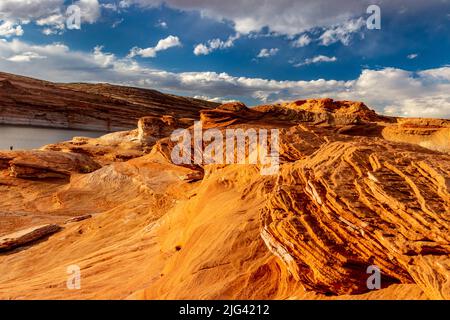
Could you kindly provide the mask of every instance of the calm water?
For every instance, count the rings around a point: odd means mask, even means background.
[[[92,137],[93,138],[100,137],[108,132],[103,132],[79,130],[44,128],[20,126],[4,125],[0,125],[0,150],[9,150],[12,145],[14,150],[39,148],[44,145],[70,140],[76,136]]]

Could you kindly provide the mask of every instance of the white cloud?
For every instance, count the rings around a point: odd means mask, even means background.
[[[12,21],[26,21],[35,20],[60,12],[61,8],[64,4],[64,0],[0,0],[0,19]]]
[[[48,35],[53,35],[59,33],[55,30],[50,28],[46,28],[42,30],[42,33],[45,35],[50,36]]]
[[[274,48],[268,49],[265,48],[261,50],[257,56],[259,58],[267,58],[273,56],[277,54],[279,50],[278,48]]]
[[[321,44],[327,46],[335,43],[340,41],[343,45],[349,45],[351,38],[353,34],[359,32],[367,24],[363,18],[349,20],[344,23],[334,26],[326,30],[320,37]]]
[[[167,38],[160,40],[155,48],[155,51],[161,51],[166,50],[172,47],[181,46],[181,43],[178,37],[174,36],[168,36]]]
[[[351,19],[370,16],[365,12],[369,5],[381,4],[383,17],[392,14],[397,15],[400,10],[405,7],[405,1],[357,0],[341,0],[337,1],[323,0],[279,0],[275,1],[247,0],[234,1],[214,0],[127,0],[128,4],[137,4],[144,7],[156,7],[164,4],[175,9],[200,11],[201,15],[221,21],[231,21],[236,32],[243,34],[261,31],[264,27],[268,27],[269,31],[285,35],[296,35],[314,28],[328,28],[332,26],[342,24]],[[408,14],[415,13],[421,13],[426,10],[436,10],[436,12],[447,12],[448,1],[430,1],[410,0],[407,4]]]
[[[226,99],[222,97],[216,97],[212,98],[207,96],[203,96],[199,95],[201,96],[194,96],[193,98],[207,101],[219,103],[223,104],[232,102],[236,102],[238,100],[234,99]]]
[[[158,27],[164,29],[168,28],[168,26],[167,22],[160,20],[159,20],[156,25]]]
[[[48,28],[43,29],[44,34],[53,34],[58,33],[65,28],[65,24],[66,20],[64,16],[62,14],[58,13],[59,14],[53,14],[36,20],[36,24],[40,26],[49,26]],[[45,31],[45,30],[49,30],[50,31]]]
[[[8,22],[20,25],[33,21],[38,25],[44,27],[43,33],[48,35],[62,32],[64,30],[66,18],[65,16],[66,10],[66,6],[63,0],[0,0],[0,19]],[[95,23],[100,16],[100,5],[98,0],[80,0],[70,3],[80,7],[81,13],[81,19],[82,23]]]
[[[337,58],[335,56],[331,57],[326,56],[322,55],[319,55],[312,58],[308,58],[306,59],[302,62],[295,64],[294,63],[294,67],[298,67],[306,65],[315,64],[325,62],[333,62],[337,61]]]
[[[395,104],[386,106],[384,109],[384,113],[390,115],[399,115],[405,117],[416,117],[431,118],[435,117],[444,118],[450,119],[450,97],[447,95],[434,95],[436,96],[419,97],[410,99],[406,99],[403,101],[397,101]]]
[[[21,36],[22,36],[24,32],[21,26],[16,24],[15,23],[10,21],[6,21],[2,22],[0,20],[0,36],[2,37]]]
[[[422,78],[426,78],[431,80],[429,81],[440,82],[450,82],[450,66],[449,65],[439,68],[430,69],[428,70],[420,71],[419,74]]]
[[[418,54],[417,53],[414,53],[407,55],[407,58],[411,60],[417,58],[418,56]]]
[[[95,23],[100,16],[100,5],[98,1],[99,0],[79,0],[74,3],[74,4],[79,6],[81,10],[81,18],[82,22],[91,23],[89,24]]]
[[[236,40],[240,38],[240,34],[236,34],[231,36],[225,41],[224,41],[220,39],[214,39],[210,40],[205,44],[199,44],[195,46],[194,51],[193,51],[195,55],[207,55],[216,50],[220,50],[233,47]]]
[[[194,54],[198,56],[199,55],[208,55],[210,53],[210,49],[205,45],[203,44],[199,44],[195,46],[194,50]]]
[[[125,9],[130,7],[131,3],[131,1],[123,0],[121,0],[119,3],[119,8],[121,8]]]
[[[116,56],[114,54],[106,53],[102,52],[103,48],[102,46],[96,46],[94,49],[93,54],[93,58],[96,63],[102,68],[106,68],[113,67],[116,60]]]
[[[129,57],[131,58],[137,56],[141,56],[144,58],[151,58],[156,57],[157,53],[157,52],[166,50],[173,47],[178,47],[182,45],[181,42],[178,37],[170,35],[167,38],[159,40],[159,41],[155,47],[151,47],[149,48],[143,49],[136,47],[133,48],[130,52]]]
[[[226,73],[206,72],[182,72],[178,73],[144,67],[131,58],[119,58],[113,54],[103,52],[101,47],[97,47],[90,53],[72,51],[66,46],[58,43],[42,46],[28,44],[17,39],[10,40],[0,40],[0,70],[60,82],[105,82],[151,88],[184,95],[214,97],[225,100],[251,98],[269,102],[284,100],[294,100],[302,98],[323,97],[363,101],[369,106],[380,112],[396,115],[412,117],[416,116],[450,118],[450,66],[413,72],[392,68],[377,70],[363,70],[357,79],[346,81],[321,79],[306,81],[281,81],[268,79],[232,76]],[[27,55],[27,52],[32,52],[47,59],[30,59],[25,62],[10,61],[13,56]]]
[[[312,39],[306,34],[304,34],[302,35],[294,41],[292,43],[293,46],[297,48],[302,47],[309,45],[312,41]]]
[[[43,56],[42,56],[35,52],[26,52],[19,54],[8,58],[7,60],[15,62],[28,62],[34,59],[44,59],[47,57]]]
[[[116,28],[118,26],[122,23],[123,23],[124,19],[122,18],[114,22],[111,26],[112,28]]]
[[[117,11],[118,9],[117,5],[114,3],[104,3],[106,4],[101,4],[101,7],[106,9],[109,10],[113,11]]]
[[[370,2],[369,0],[345,0],[339,1],[317,0],[288,0],[266,1],[257,0],[235,1],[211,0],[128,0],[128,3],[135,3],[142,6],[155,7],[164,3],[171,7],[183,10],[195,10],[200,11],[202,15],[215,19],[232,21],[236,32],[247,34],[251,32],[259,32],[262,28],[267,27],[273,32],[281,34],[295,35],[315,27],[326,27],[343,22],[350,18],[362,16]]]

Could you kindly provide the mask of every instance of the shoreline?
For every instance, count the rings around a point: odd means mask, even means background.
[[[64,130],[69,131],[84,131],[96,133],[102,133],[106,134],[121,131],[131,130],[132,129],[127,129],[109,130],[111,131],[90,128],[76,127],[70,127],[54,126],[50,126],[31,124],[26,124],[4,123],[0,122],[0,128],[3,127],[20,127],[25,128],[46,129]]]

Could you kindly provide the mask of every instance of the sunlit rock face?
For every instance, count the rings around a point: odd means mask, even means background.
[[[219,104],[201,100],[165,94],[154,90],[127,87],[107,84],[93,84],[83,83],[61,84],[0,72],[0,99],[2,103],[0,111],[0,124],[12,124],[42,126],[52,128],[64,128],[101,131],[109,132],[134,129],[139,118],[149,116],[159,117],[169,115],[179,118],[198,118],[200,110],[215,108]]]
[[[80,138],[47,146],[36,152],[1,152],[0,157],[0,234],[6,236],[15,232],[26,235],[35,226],[59,225],[64,227],[35,241],[20,243],[9,254],[0,254],[0,298],[181,299],[450,299],[450,160],[448,132],[448,120],[402,119],[378,115],[361,102],[314,99],[250,108],[239,102],[199,111],[197,116],[178,118],[171,113],[141,117],[135,129],[106,135],[97,139]],[[272,175],[261,175],[258,164],[211,164],[177,165],[170,156],[176,144],[170,137],[175,128],[194,132],[194,120],[201,120],[203,130],[213,129],[223,132],[229,129],[273,129],[279,132],[279,170]],[[67,296],[66,268],[76,263],[82,272],[82,287]],[[380,270],[380,289],[374,290],[368,284],[368,270]]]

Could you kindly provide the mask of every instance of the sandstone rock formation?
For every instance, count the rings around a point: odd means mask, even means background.
[[[69,178],[72,172],[87,173],[100,169],[100,165],[98,164],[89,157],[85,155],[53,151],[45,151],[35,150],[33,151],[12,151],[0,152],[0,169],[9,169],[10,175],[14,177],[28,179],[61,178]]]
[[[389,126],[383,129],[382,133],[384,138],[393,141],[417,144],[423,147],[442,152],[450,152],[450,120],[430,119],[397,119],[397,125]]]
[[[175,165],[170,158],[175,144],[168,137],[172,129],[192,126],[192,120],[181,121],[175,117],[150,117],[140,120],[138,129],[111,134],[98,139],[78,138],[71,141],[43,147],[43,154],[58,155],[53,162],[44,157],[46,170],[52,167],[70,174],[70,179],[32,180],[11,174],[10,168],[17,155],[1,153],[0,192],[3,200],[0,207],[1,235],[40,223],[61,223],[74,217],[62,230],[47,240],[15,253],[0,256],[0,298],[88,299],[93,298],[120,299],[130,298],[161,299],[450,299],[450,157],[447,120],[389,118],[378,115],[362,103],[324,99],[248,108],[240,102],[202,111],[200,115],[204,128],[279,129],[280,171],[274,175],[261,175],[258,164],[235,164]],[[67,292],[65,267],[75,263],[82,269],[82,289]],[[382,290],[371,290],[367,285],[369,266],[375,266],[381,271]],[[100,165],[90,173],[79,169],[80,155]],[[90,219],[74,218],[91,215]]]
[[[78,222],[88,219],[92,218],[92,216],[91,214],[87,214],[85,215],[74,217],[69,219],[64,222],[66,224]]]
[[[160,139],[169,136],[174,130],[178,128],[182,128],[188,126],[180,122],[172,116],[166,116],[158,117],[148,116],[139,119],[138,124],[138,139],[141,144],[148,145],[153,145]],[[192,120],[190,124],[194,123]]]
[[[188,98],[165,94],[158,91],[102,84],[85,84],[81,83],[67,84],[58,84],[0,72],[0,124],[15,124],[62,128],[94,130],[106,132],[124,130],[135,128],[136,122],[140,117],[153,116],[171,115],[177,118],[197,118],[200,109],[215,108],[218,104],[196,99]]]
[[[33,227],[0,237],[0,252],[11,250],[17,247],[25,245],[43,238],[60,230],[60,226],[53,224],[44,225]]]

